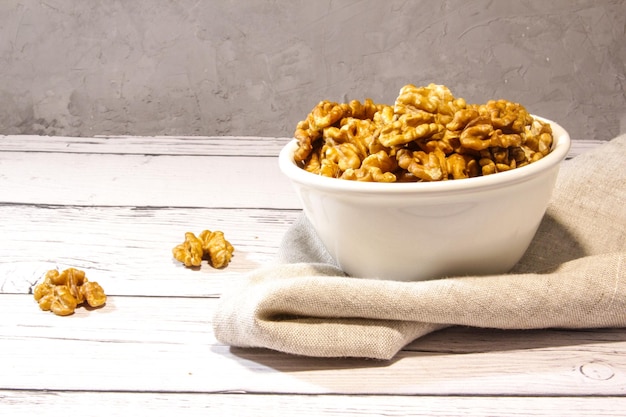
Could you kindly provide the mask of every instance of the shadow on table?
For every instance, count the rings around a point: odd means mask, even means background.
[[[599,344],[615,342],[626,342],[626,332],[622,329],[543,329],[521,330],[507,330],[487,329],[457,326],[431,333],[407,345],[403,350],[415,353],[463,354],[485,352],[505,352],[517,350],[523,351],[541,349],[558,349],[564,347],[589,346],[595,344]]]
[[[282,372],[292,372],[391,367],[398,361],[410,357],[417,358],[422,357],[431,359],[436,356],[462,355],[467,354],[509,352],[513,351],[554,350],[557,355],[560,348],[586,346],[585,350],[593,350],[592,345],[601,344],[626,342],[626,333],[621,329],[596,329],[574,330],[549,329],[531,330],[500,330],[463,327],[451,327],[431,333],[407,345],[392,359],[387,361],[359,358],[318,358],[297,356],[260,348],[244,348],[230,347],[230,353],[239,358],[270,367]]]

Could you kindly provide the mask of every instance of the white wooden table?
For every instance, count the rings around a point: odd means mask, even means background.
[[[272,260],[284,232],[301,212],[293,190],[277,168],[277,154],[288,138],[224,137],[107,137],[79,138],[0,135],[0,416],[253,415],[257,416],[380,415],[406,416],[461,415],[626,415],[626,332],[622,330],[547,331],[502,331],[456,328],[440,331],[410,344],[391,362],[301,358],[262,349],[237,349],[217,343],[212,332],[210,320],[220,294],[250,271]],[[84,270],[90,280],[100,282],[109,297],[105,307],[93,310],[79,308],[73,316],[61,317],[39,310],[30,291],[48,269],[71,267]],[[200,270],[188,270],[171,258],[171,247],[183,241],[185,231],[199,232],[204,229],[222,230],[236,249],[232,264],[219,271],[204,264]],[[575,141],[572,155],[597,144],[592,141]]]

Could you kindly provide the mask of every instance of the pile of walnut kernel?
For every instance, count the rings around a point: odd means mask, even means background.
[[[455,98],[446,86],[433,84],[421,88],[410,84],[402,87],[394,105],[375,104],[370,98],[361,103],[356,99],[348,103],[321,101],[314,107],[305,120],[298,122],[294,137],[299,141],[294,156],[296,163],[309,172],[329,177],[360,181],[397,182],[436,181],[475,177],[510,170],[536,161],[549,153],[553,142],[552,131],[550,125],[534,118],[520,104],[502,100],[492,100],[484,104],[467,104],[463,98]]]
[[[78,306],[86,302],[91,307],[100,307],[105,304],[107,298],[101,286],[96,282],[89,282],[85,275],[85,272],[74,268],[68,268],[61,272],[57,270],[51,270],[46,273],[44,280],[34,288],[34,297],[42,311],[51,311],[58,316],[64,316],[72,314]]]
[[[172,249],[172,253],[175,259],[181,262],[187,267],[195,267],[200,266],[203,259],[207,259],[213,268],[223,268],[227,266],[231,259],[235,248],[225,238],[223,232],[217,231],[204,230],[197,236],[191,232],[185,232],[185,241]]]

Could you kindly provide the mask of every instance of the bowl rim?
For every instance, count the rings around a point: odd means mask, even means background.
[[[420,182],[385,183],[356,181],[327,177],[311,173],[299,167],[293,159],[293,154],[298,146],[297,139],[292,139],[282,148],[279,154],[279,166],[282,172],[291,180],[299,184],[330,191],[360,193],[436,193],[465,192],[500,187],[528,180],[558,165],[567,157],[571,144],[571,140],[567,131],[556,122],[539,116],[532,115],[533,118],[549,123],[552,129],[554,139],[551,152],[539,160],[528,165],[511,170],[490,175],[470,178],[442,181]]]

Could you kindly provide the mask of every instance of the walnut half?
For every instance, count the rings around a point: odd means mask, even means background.
[[[51,311],[55,314],[61,316],[66,316],[74,313],[75,309],[86,301],[90,307],[102,307],[106,302],[106,296],[101,286],[96,282],[89,282],[85,276],[85,272],[74,268],[69,268],[61,272],[57,270],[51,270],[46,273],[44,280],[34,288],[33,294],[41,309],[45,311]]]
[[[191,232],[185,232],[185,241],[172,249],[172,253],[175,259],[181,262],[187,267],[195,267],[200,266],[203,259],[207,259],[212,267],[220,269],[226,267],[231,259],[235,248],[225,238],[223,232],[217,231],[204,230],[197,236]]]

